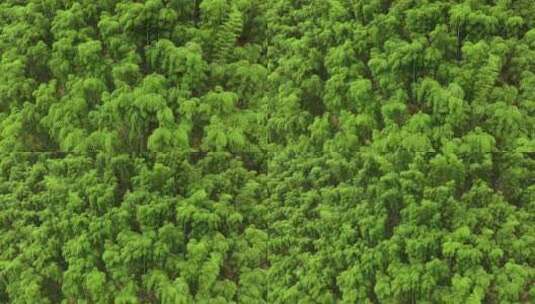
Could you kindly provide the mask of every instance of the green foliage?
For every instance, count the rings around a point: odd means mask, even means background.
[[[535,10],[531,0],[419,0],[159,0],[137,1],[5,0],[0,2],[0,303],[244,303],[534,303],[535,297]]]

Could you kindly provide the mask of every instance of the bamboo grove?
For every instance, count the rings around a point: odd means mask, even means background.
[[[118,304],[257,303],[534,303],[535,294],[535,6],[532,0],[5,0],[0,2],[0,303],[29,304],[114,303]]]

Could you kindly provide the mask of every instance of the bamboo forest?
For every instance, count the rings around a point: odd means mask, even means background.
[[[0,304],[297,304],[420,304],[535,303],[535,0],[0,0]]]

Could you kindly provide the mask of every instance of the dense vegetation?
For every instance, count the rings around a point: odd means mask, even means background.
[[[475,303],[534,303],[535,294],[535,5],[529,0],[223,0],[5,0],[0,2],[0,303]]]

